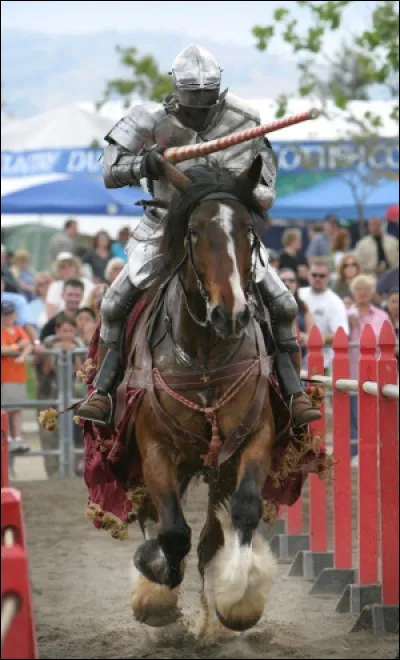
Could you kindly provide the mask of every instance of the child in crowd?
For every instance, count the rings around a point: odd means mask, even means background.
[[[55,324],[55,334],[47,337],[43,342],[46,349],[63,351],[70,353],[77,349],[85,347],[82,341],[78,336],[76,321],[74,317],[62,312],[57,317]],[[57,362],[59,358],[55,355],[43,354],[36,360],[38,389],[38,399],[53,399],[58,397]],[[71,385],[73,397],[82,398],[86,395],[86,386],[74,375],[83,368],[83,360],[81,356],[73,355],[73,371]],[[39,431],[41,446],[44,451],[58,450],[60,442],[59,435],[59,429],[50,432],[40,426]],[[59,473],[59,459],[57,455],[45,455],[44,460],[46,472],[49,478],[56,478]],[[74,424],[74,441],[75,447],[82,448],[83,442],[81,427]],[[77,455],[75,467],[76,474],[82,473],[82,458]]]
[[[16,404],[16,408],[7,408],[9,431],[9,452],[15,454],[23,454],[30,450],[29,445],[22,439],[22,415],[21,410],[18,406],[18,402],[24,402],[27,398],[27,373],[24,361],[32,349],[32,345],[27,334],[23,328],[16,325],[17,313],[14,303],[10,301],[3,301],[1,305],[1,396],[2,404]]]

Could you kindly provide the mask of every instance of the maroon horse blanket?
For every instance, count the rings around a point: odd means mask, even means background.
[[[92,520],[95,527],[108,530],[114,538],[127,539],[128,524],[136,520],[137,513],[147,496],[142,474],[140,455],[136,445],[132,422],[145,390],[128,389],[125,394],[125,407],[122,415],[117,415],[120,421],[115,428],[97,427],[89,422],[84,422],[84,477],[88,490],[88,504],[87,515]],[[292,505],[297,501],[308,474],[313,472],[324,478],[330,470],[330,460],[324,449],[310,431],[299,436],[294,435],[290,426],[290,412],[280,393],[277,381],[270,377],[270,393],[277,434],[273,450],[271,470],[263,489],[264,511],[263,517],[266,522],[272,522],[276,519],[281,505]],[[139,302],[134,309],[128,322],[124,343],[128,346],[136,323],[144,308],[144,302]],[[90,345],[88,359],[96,363],[99,341],[99,328],[97,328]],[[88,393],[92,392],[95,369],[88,378]]]

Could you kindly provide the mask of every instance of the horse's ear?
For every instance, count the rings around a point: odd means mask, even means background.
[[[248,181],[253,189],[259,184],[261,177],[263,165],[263,160],[261,155],[259,154],[254,160],[249,168],[240,174],[238,178],[243,181]]]
[[[187,190],[190,184],[190,179],[182,172],[177,168],[173,165],[167,161],[163,159],[161,155],[157,154],[160,159],[165,178],[180,192],[183,193]]]

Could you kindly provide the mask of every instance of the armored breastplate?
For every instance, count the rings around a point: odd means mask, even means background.
[[[228,94],[226,101],[221,109],[217,111],[206,130],[202,133],[198,133],[192,129],[185,127],[174,114],[165,114],[158,122],[154,131],[154,136],[156,144],[163,147],[174,147],[205,142],[219,138],[244,129],[252,128],[257,125],[257,117],[246,109],[240,106],[240,100]],[[177,164],[178,168],[184,171],[195,165],[208,164],[213,164],[226,167],[232,171],[239,173],[249,167],[257,152],[256,145],[251,142],[246,142],[219,152]],[[154,196],[165,201],[169,201],[172,191],[171,187],[166,180],[154,181]]]

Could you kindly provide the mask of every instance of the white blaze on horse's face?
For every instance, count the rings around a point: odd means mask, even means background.
[[[232,208],[220,202],[219,207],[219,213],[211,219],[218,223],[223,230],[226,236],[227,244],[227,251],[232,263],[232,271],[229,278],[234,302],[232,313],[233,319],[235,319],[236,315],[245,309],[246,303],[246,298],[241,283],[241,279],[237,264],[237,260],[235,246],[233,238],[233,218],[234,212]]]
[[[215,223],[218,227],[218,231],[222,233],[226,240],[224,252],[224,271],[228,281],[230,289],[229,296],[231,309],[226,308],[226,301],[220,301],[210,305],[208,312],[210,321],[217,333],[221,336],[225,338],[233,336],[240,337],[250,318],[245,292],[242,285],[242,278],[239,270],[234,235],[234,215],[235,211],[229,205],[222,203],[218,203],[218,212],[208,220],[211,223]]]

